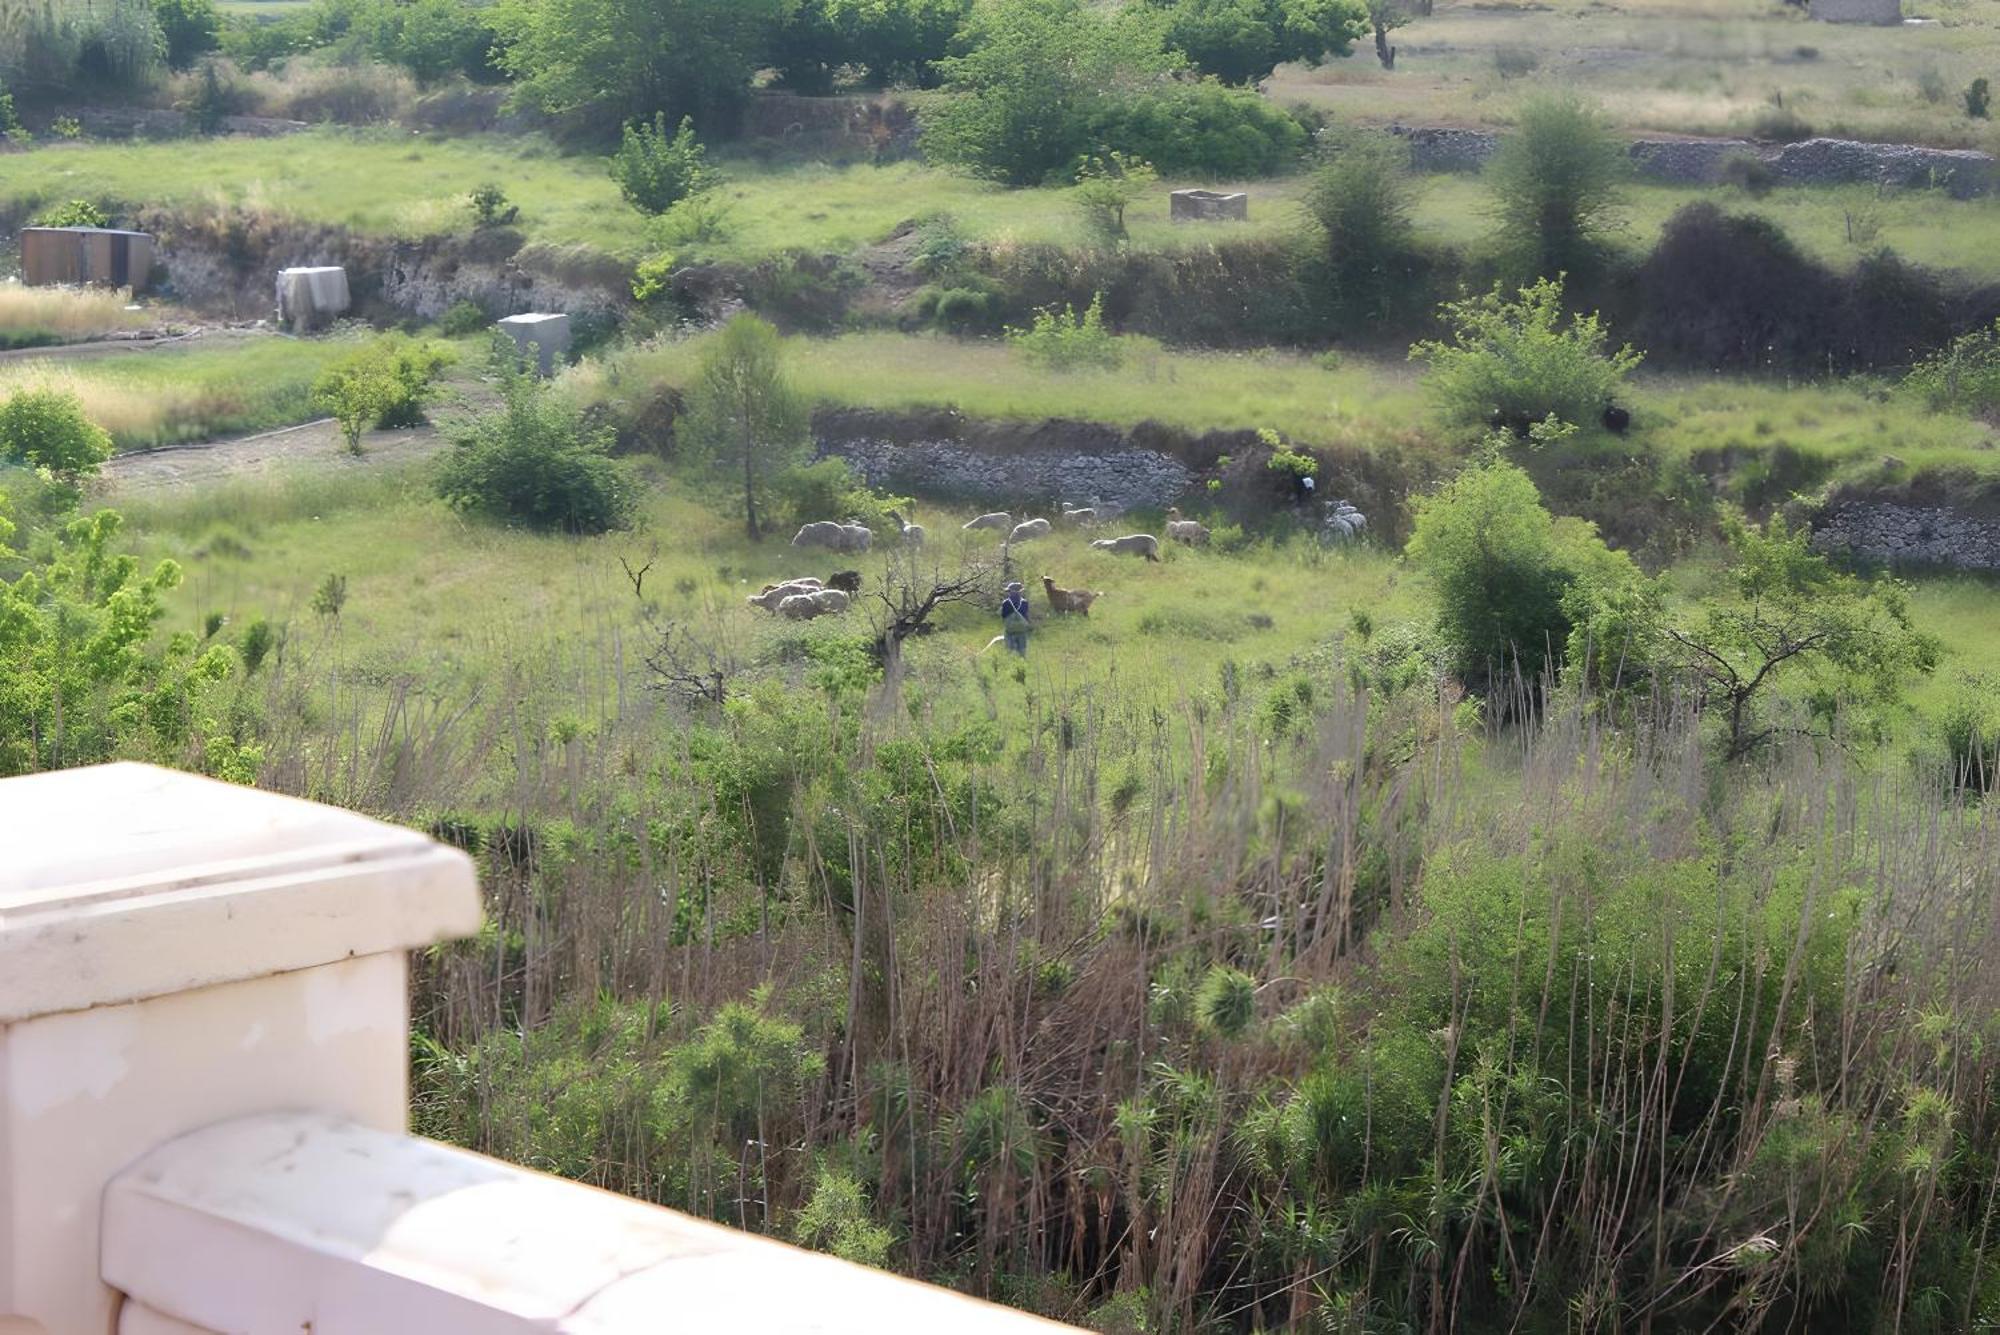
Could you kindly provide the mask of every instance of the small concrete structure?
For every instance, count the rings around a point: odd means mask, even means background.
[[[1248,221],[1248,193],[1223,193],[1200,189],[1172,191],[1170,198],[1170,217],[1173,222],[1206,221]]]
[[[1901,24],[1904,20],[1900,0],[1811,0],[1809,14],[1813,20],[1828,22],[1872,24],[1885,26]]]
[[[478,931],[482,907],[470,859],[417,833],[312,803],[143,765],[120,764],[0,780],[0,1335],[647,1335],[663,1331],[737,1329],[768,1335],[1032,1335],[1068,1328],[408,1135],[408,951]]]
[[[509,336],[524,358],[533,357],[540,375],[550,376],[562,362],[572,340],[570,316],[558,313],[526,313],[505,318],[497,322],[497,327]]]
[[[23,282],[28,286],[96,284],[142,292],[146,289],[154,260],[154,237],[143,232],[81,227],[31,227],[22,230],[19,236]]]
[[[310,332],[324,327],[351,308],[351,297],[345,269],[338,266],[310,266],[283,269],[277,275],[277,318],[280,326],[299,332]]]

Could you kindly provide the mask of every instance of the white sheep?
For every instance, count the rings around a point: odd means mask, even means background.
[[[803,526],[792,541],[793,547],[821,547],[840,552],[867,552],[872,544],[873,532],[855,521],[844,524],[831,521],[814,521]]]
[[[1049,536],[1053,530],[1049,520],[1037,518],[1027,520],[1017,525],[1010,531],[1007,541],[1009,545]]]
[[[1094,540],[1091,544],[1092,549],[1116,554],[1143,555],[1148,561],[1159,562],[1159,542],[1155,536],[1144,534],[1133,534],[1114,538]]]
[[[839,590],[823,588],[813,592],[797,594],[784,598],[777,606],[779,614],[789,619],[808,620],[822,615],[844,613],[850,605],[849,595]]]
[[[1012,515],[1006,512],[990,512],[979,516],[963,525],[964,531],[988,530],[1011,531],[1014,525]]]
[[[1205,545],[1210,539],[1210,530],[1199,522],[1182,518],[1178,506],[1167,510],[1167,534],[1170,539],[1189,545]]]
[[[1065,525],[1076,527],[1089,527],[1096,523],[1098,516],[1095,507],[1072,507],[1064,504],[1061,517]]]
[[[1322,540],[1335,543],[1351,541],[1359,537],[1367,528],[1367,518],[1358,509],[1344,499],[1336,502],[1329,502],[1322,530]]]
[[[757,595],[747,598],[748,604],[774,612],[787,597],[812,594],[821,590],[823,586],[819,580],[810,578],[787,581],[780,584],[768,585]]]
[[[907,520],[896,510],[887,510],[886,515],[898,525],[902,542],[909,546],[921,547],[925,539],[925,531],[923,527]]]

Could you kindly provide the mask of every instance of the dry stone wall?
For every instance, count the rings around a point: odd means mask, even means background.
[[[821,439],[820,455],[843,458],[873,486],[891,491],[942,497],[1013,509],[1062,501],[1094,505],[1105,511],[1165,508],[1185,494],[1194,476],[1187,464],[1160,451],[1126,447],[1108,452],[1054,449],[1010,454],[993,453],[953,441],[898,442],[877,438]]]
[[[1738,139],[1640,139],[1629,150],[1636,173],[1643,178],[1681,184],[1703,184],[1718,181],[1725,164],[1734,157],[1757,157],[1770,165],[1781,182],[1794,185],[1876,184],[1909,188],[1940,188],[1961,199],[1987,195],[2000,186],[2000,172],[1992,155],[1972,150],[1946,150],[1910,145],[1817,138],[1786,145],[1766,145]],[[1408,145],[1413,169],[1421,173],[1477,172],[1498,150],[1502,137],[1492,132],[1458,128],[1392,126]]]
[[[1864,559],[1898,565],[1927,565],[1969,570],[2000,571],[2000,518],[1982,516],[1944,505],[1928,505],[1857,499],[1831,503],[1814,524],[1813,544],[1823,550],[1842,552]]]

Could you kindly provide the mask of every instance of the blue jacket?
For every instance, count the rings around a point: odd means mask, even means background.
[[[1029,619],[1029,607],[1025,594],[1015,593],[1007,596],[1000,605],[999,614],[1004,623],[1010,616],[1018,616],[1024,619]]]

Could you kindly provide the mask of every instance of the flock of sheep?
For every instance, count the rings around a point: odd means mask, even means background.
[[[846,611],[860,588],[859,571],[840,571],[826,580],[804,577],[766,586],[748,602],[783,617],[802,620]],[[874,531],[851,518],[848,522],[818,521],[802,525],[791,544],[794,548],[819,548],[842,554],[865,553],[873,548]],[[964,523],[963,530],[1003,532],[1003,548],[1051,536],[1057,524],[1045,518],[1028,518],[1017,522],[1009,512],[989,512]],[[1091,541],[1092,549],[1159,562],[1160,539],[1152,534],[1135,533]],[[1085,615],[1102,593],[1059,588],[1047,574],[1041,578],[1051,612]],[[1325,531],[1338,541],[1356,538],[1366,526],[1366,518],[1349,503],[1328,502]],[[1196,520],[1186,519],[1177,507],[1167,510],[1166,538],[1192,547],[1209,543],[1211,530]],[[1058,522],[1066,528],[1094,527],[1100,516],[1093,506],[1074,507],[1064,504]],[[899,528],[898,540],[905,546],[922,546],[926,531],[894,509],[885,513]]]

